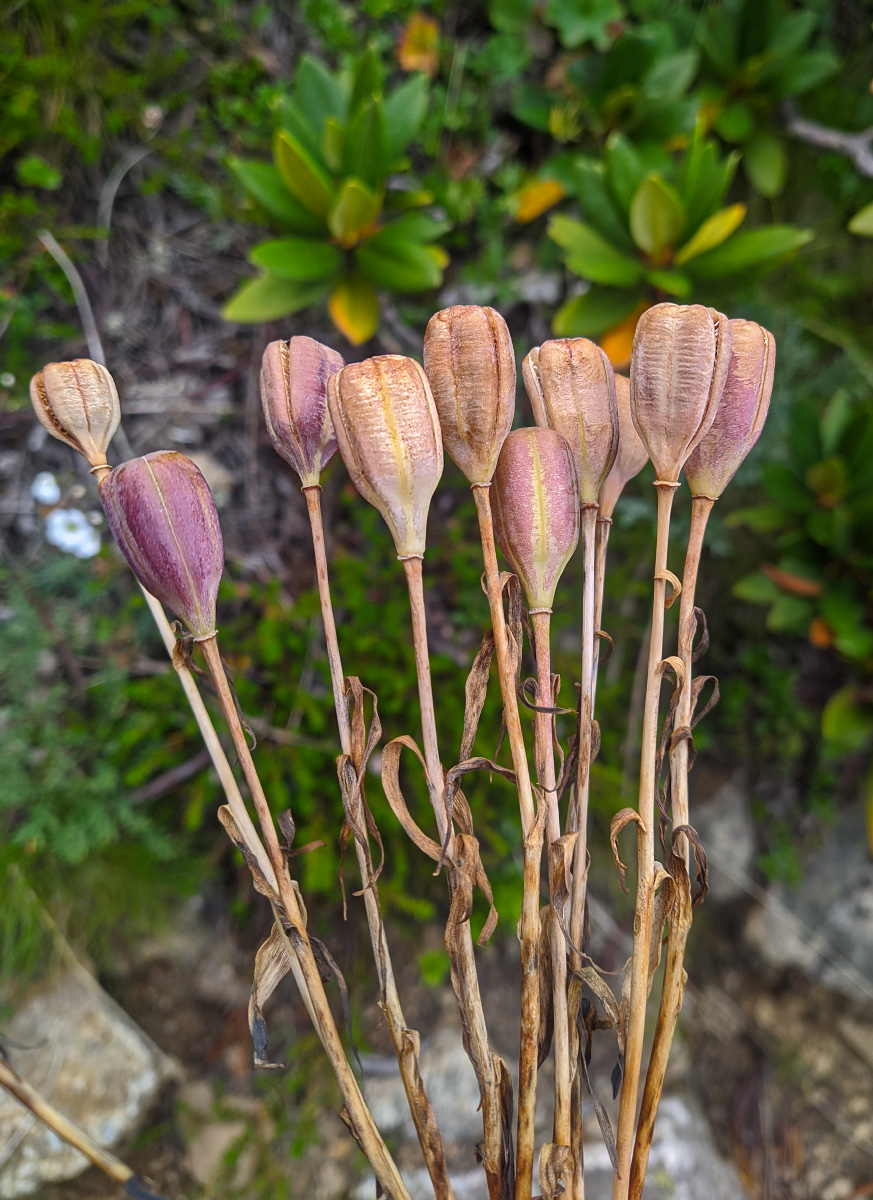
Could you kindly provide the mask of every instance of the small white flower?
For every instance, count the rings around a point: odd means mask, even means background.
[[[54,505],[58,503],[61,497],[61,489],[54,476],[51,472],[40,472],[35,477],[31,486],[31,494],[36,502],[43,505]]]
[[[7,388],[11,388],[15,385],[16,379],[15,375],[12,373],[7,371],[0,374],[0,386]]]
[[[99,552],[101,544],[100,535],[82,512],[76,509],[63,509],[59,508],[51,511],[46,518],[45,525],[46,540],[57,548],[82,559],[91,558]]]

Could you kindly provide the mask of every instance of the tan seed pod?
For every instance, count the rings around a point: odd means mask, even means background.
[[[658,481],[677,483],[683,465],[712,424],[724,386],[730,359],[731,339],[730,323],[724,315],[704,306],[663,303],[648,309],[640,318],[635,334],[631,362],[631,410],[634,424],[652,460]]]
[[[769,409],[775,369],[775,338],[757,323],[740,319],[730,321],[732,337],[730,360],[725,386],[713,423],[685,464],[685,475],[694,496],[719,497],[759,438]]]
[[[275,341],[269,344],[263,355],[260,382],[261,397],[266,424],[274,449],[297,471],[303,487],[318,486],[322,471],[336,451],[337,444],[327,405],[326,389],[329,376],[343,367],[344,361],[339,353],[309,337],[297,336],[285,341]]]
[[[30,385],[31,400],[38,419],[51,435],[81,453],[93,468],[105,464],[108,446],[120,423],[120,403],[113,379],[105,367],[89,359],[79,359],[68,362],[49,363],[32,378]]]
[[[640,472],[648,461],[648,454],[633,424],[630,406],[630,382],[625,376],[615,375],[615,385],[619,431],[618,449],[614,463],[600,490],[599,501],[599,517],[611,518],[620,495],[626,484]]]
[[[501,448],[511,427],[515,409],[516,374],[515,357],[510,335],[503,317],[492,308],[460,304],[443,310],[431,317],[424,337],[424,366],[430,382],[438,412],[445,446],[450,456],[472,484],[488,484],[492,479]]]
[[[328,402],[340,452],[355,487],[381,514],[390,528],[399,557],[422,557],[425,549],[427,518],[431,498],[443,471],[443,450],[439,419],[427,377],[421,366],[411,358],[397,355],[384,355],[346,366],[328,380]]]
[[[613,463],[618,445],[618,421],[613,370],[608,358],[596,344],[584,338],[553,339],[530,351],[523,363],[523,375],[537,426],[554,429],[567,440],[573,453],[577,472],[581,506],[596,505],[601,486]]]
[[[558,582],[579,541],[580,509],[574,456],[565,438],[551,429],[527,427],[510,432],[503,446],[493,481],[492,496],[497,542],[520,580],[530,611],[551,610]]]

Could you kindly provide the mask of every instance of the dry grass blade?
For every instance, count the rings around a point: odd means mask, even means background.
[[[292,966],[278,926],[274,924],[269,937],[258,949],[255,959],[253,984],[248,1009],[249,1027],[254,1049],[254,1064],[256,1068],[273,1069],[283,1069],[284,1064],[271,1062],[266,1058],[267,1046],[267,1030],[263,1007]]]

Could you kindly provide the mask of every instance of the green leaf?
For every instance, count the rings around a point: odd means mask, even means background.
[[[598,287],[594,286],[583,295],[573,298],[562,306],[555,315],[552,325],[553,331],[558,337],[581,337],[597,338],[611,329],[631,314],[641,299],[641,292]]]
[[[822,714],[822,734],[826,742],[841,753],[848,753],[866,749],[873,737],[873,712],[868,705],[862,705],[859,701],[858,689],[853,686],[848,686],[835,693],[826,704]]]
[[[224,320],[240,323],[259,323],[277,319],[308,307],[323,298],[326,293],[324,284],[302,283],[269,275],[246,281],[222,309]]]
[[[833,52],[824,50],[811,52],[793,59],[785,66],[779,74],[777,81],[780,93],[784,96],[797,95],[810,90],[837,70],[839,61]]]
[[[633,251],[633,243],[628,233],[627,225],[607,185],[604,166],[601,162],[585,157],[578,157],[573,164],[569,182],[579,199],[585,219],[608,241],[620,249]],[[546,167],[543,174],[550,173]]]
[[[295,82],[295,96],[300,108],[316,131],[320,133],[329,117],[341,122],[346,120],[346,104],[338,81],[323,63],[310,54],[302,54],[297,68]]]
[[[745,217],[747,207],[743,204],[735,204],[713,214],[704,221],[691,238],[675,255],[674,262],[680,265],[707,251],[720,245],[735,232]]]
[[[800,635],[805,634],[814,615],[814,606],[811,601],[794,595],[782,593],[772,604],[766,618],[766,626],[769,630]]]
[[[374,47],[370,46],[362,54],[355,72],[349,108],[350,117],[354,118],[360,106],[373,99],[382,97],[384,74],[380,58]]]
[[[333,171],[338,173],[341,169],[343,150],[346,138],[346,128],[338,119],[331,117],[325,123],[321,144],[321,152],[326,165]]]
[[[754,128],[754,118],[748,105],[742,102],[736,102],[729,105],[720,112],[714,122],[714,127],[717,133],[728,142],[736,143],[743,142],[750,136]]]
[[[873,237],[873,201],[860,209],[851,219],[848,225],[848,231],[859,236],[869,237]]]
[[[311,123],[295,99],[290,96],[282,96],[276,106],[280,127],[286,130],[315,160],[323,169],[328,164],[322,158],[322,143],[321,130]]]
[[[766,463],[761,471],[765,488],[769,496],[791,512],[805,515],[814,505],[812,497],[795,474],[785,463]]]
[[[362,233],[371,228],[381,209],[381,197],[375,194],[357,179],[346,179],[328,215],[328,225],[333,236],[343,245],[349,247],[357,243]]]
[[[418,132],[426,114],[429,101],[429,82],[425,74],[414,75],[398,87],[384,100],[383,107],[385,149],[388,162],[392,162],[402,155]]]
[[[621,133],[613,133],[607,140],[604,153],[607,183],[620,207],[625,213],[629,212],[631,201],[637,189],[647,174],[645,165],[637,151],[629,141]]]
[[[339,281],[331,293],[328,304],[329,313],[335,325],[352,344],[359,345],[368,340],[376,331],[379,325],[380,311],[379,302],[371,283],[358,274],[347,276]]]
[[[778,600],[782,594],[777,585],[761,571],[755,571],[743,577],[734,584],[731,590],[735,597],[748,603],[763,604],[771,604]]]
[[[691,85],[699,64],[699,55],[695,50],[691,49],[672,54],[668,54],[658,57],[643,77],[640,91],[644,103],[672,104],[681,99]]]
[[[323,232],[324,224],[297,201],[288,191],[277,168],[272,164],[234,158],[230,158],[227,165],[237,180],[262,209],[279,222],[300,233]]]
[[[445,251],[431,245],[426,246],[412,242],[395,241],[389,244],[380,243],[377,236],[362,243],[355,252],[356,261],[361,272],[376,285],[395,292],[410,293],[430,290],[440,285],[446,260]]]
[[[811,36],[817,21],[817,13],[809,8],[787,14],[776,25],[768,47],[769,52],[781,59],[792,58],[799,52]]]
[[[786,515],[780,505],[758,505],[736,510],[728,515],[725,519],[725,525],[729,528],[747,527],[757,533],[773,533],[783,528],[786,521]]]
[[[249,255],[249,261],[280,278],[302,281],[316,281],[328,279],[341,269],[343,258],[342,253],[330,243],[306,238],[284,238],[264,242],[253,248]]]
[[[333,200],[333,190],[331,181],[302,146],[285,129],[277,131],[274,141],[274,155],[277,167],[286,186],[295,198],[314,215],[325,218]]]
[[[50,165],[47,160],[36,153],[22,157],[16,164],[16,174],[20,183],[26,186],[37,187],[45,190],[54,191],[60,187],[63,177],[60,171]]]
[[[343,153],[342,166],[343,174],[362,180],[372,188],[378,188],[383,183],[386,171],[384,140],[384,126],[380,100],[374,99],[361,105],[348,127]]]
[[[617,250],[590,226],[563,215],[559,214],[551,218],[548,227],[548,235],[567,252],[565,258],[570,269],[593,282],[610,285],[629,286],[639,281],[642,274],[641,264],[628,256]]]
[[[764,197],[773,198],[782,192],[785,183],[787,172],[787,155],[784,143],[781,139],[766,130],[762,130],[752,136],[746,143],[742,161],[745,172],[755,190]]]
[[[718,247],[695,258],[688,269],[699,279],[711,279],[737,275],[764,268],[771,269],[794,254],[800,248],[808,243],[814,235],[812,231],[799,229],[793,226],[773,225],[749,231],[739,232]]]
[[[605,52],[617,36],[612,28],[625,17],[625,11],[616,0],[550,0],[545,15],[546,21],[557,29],[563,46],[568,49],[575,49],[590,41],[594,42],[598,51]]]
[[[403,214],[383,227],[372,240],[381,245],[390,245],[397,241],[408,242],[432,242],[442,236],[450,227],[449,222],[437,220],[433,217],[419,211],[412,211]]]
[[[631,232],[637,246],[656,261],[663,261],[665,252],[671,250],[682,233],[686,218],[684,207],[677,193],[660,176],[652,174],[641,183],[632,198],[629,215]]]
[[[646,272],[645,278],[648,283],[666,293],[682,299],[690,295],[692,288],[691,280],[679,272],[668,270],[654,270]]]

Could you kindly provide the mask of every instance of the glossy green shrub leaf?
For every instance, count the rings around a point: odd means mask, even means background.
[[[839,753],[849,753],[865,749],[873,738],[873,712],[869,705],[862,702],[856,687],[848,686],[835,693],[829,700],[822,713],[822,735]]]
[[[628,213],[635,192],[647,174],[646,166],[634,146],[621,133],[612,133],[608,139],[604,150],[607,184],[623,212]]]
[[[728,142],[736,143],[743,142],[750,136],[754,128],[754,118],[749,106],[745,103],[739,101],[729,105],[720,112],[714,122],[714,127],[717,133]]]
[[[642,274],[641,264],[615,248],[590,226],[560,214],[551,218],[548,227],[549,236],[566,251],[566,261],[570,269],[595,283],[618,286],[630,286],[638,281]]]
[[[680,272],[666,269],[647,271],[645,277],[646,281],[659,290],[681,299],[685,299],[690,295],[692,288],[692,282],[688,277]]]
[[[325,123],[321,141],[321,155],[329,169],[337,173],[341,170],[343,153],[346,137],[346,126],[334,117],[329,117]]]
[[[284,183],[295,198],[315,216],[326,218],[333,199],[333,190],[330,179],[295,138],[284,129],[278,131],[274,140],[274,155],[277,167]]]
[[[341,252],[328,242],[302,238],[284,238],[264,242],[253,248],[249,256],[249,261],[281,278],[302,281],[315,281],[328,279],[341,269],[343,258]]]
[[[322,135],[321,129],[310,122],[294,97],[284,95],[277,103],[276,109],[280,127],[286,131],[311,155],[317,165],[323,169],[329,164],[323,158]]]
[[[395,89],[383,102],[385,150],[388,161],[392,162],[403,154],[420,128],[426,114],[429,100],[429,85],[427,77],[423,74],[416,74]]]
[[[328,214],[328,225],[333,236],[344,246],[353,246],[363,233],[371,228],[379,215],[381,208],[381,198],[357,179],[346,179]]]
[[[696,50],[691,49],[659,56],[644,76],[641,86],[641,95],[644,103],[656,102],[668,105],[676,102],[686,93],[696,75],[699,63],[699,56]]]
[[[855,235],[867,237],[873,237],[873,201],[860,209],[851,219],[848,225],[849,231]]]
[[[747,207],[743,204],[734,204],[713,214],[702,223],[688,242],[678,250],[673,260],[677,265],[681,265],[703,253],[720,245],[735,232],[745,217]]]
[[[575,49],[590,41],[601,51],[607,50],[616,37],[612,29],[625,15],[622,6],[615,0],[550,0],[545,14],[547,22],[558,30],[562,45],[568,49]]]
[[[744,170],[752,185],[761,195],[771,198],[781,193],[785,185],[788,163],[784,142],[769,131],[763,130],[750,137],[745,146],[742,160]]]
[[[432,289],[440,285],[446,263],[446,253],[437,247],[392,239],[380,239],[381,235],[377,235],[360,245],[356,252],[356,260],[360,270],[372,283],[392,291],[413,293]]]
[[[706,140],[696,134],[680,170],[679,191],[686,209],[689,229],[696,228],[723,203],[724,197],[733,179],[740,156],[736,151],[724,158],[720,157],[714,142]]]
[[[778,23],[770,39],[768,48],[777,61],[792,58],[801,50],[811,37],[817,22],[817,13],[810,8],[785,14]]]
[[[295,76],[295,97],[300,108],[316,131],[320,133],[329,117],[341,122],[346,120],[346,105],[339,83],[335,77],[321,61],[310,54],[305,54],[300,57]]]
[[[762,534],[777,532],[785,526],[787,516],[781,506],[773,504],[764,504],[735,510],[725,518],[725,525],[729,528],[738,528],[745,527]]]
[[[812,231],[781,225],[772,225],[753,230],[740,232],[715,249],[697,257],[689,265],[689,270],[699,279],[711,279],[740,275],[761,268],[771,268],[791,256],[813,238]]]
[[[755,571],[743,577],[732,586],[732,595],[739,599],[749,603],[760,604],[771,604],[779,598],[782,593],[775,583],[761,571]]]
[[[839,652],[853,658],[865,658],[873,653],[873,631],[867,623],[867,616],[864,604],[847,585],[837,586],[827,590],[822,597],[820,605],[821,614],[834,633],[834,645]]]
[[[768,495],[791,512],[802,514],[808,513],[813,504],[813,499],[796,474],[785,463],[766,463],[762,469],[762,478]]]
[[[252,198],[267,213],[282,224],[300,233],[313,233],[323,230],[323,223],[296,200],[289,192],[277,168],[272,164],[234,158],[228,159],[228,168]]]
[[[780,71],[776,81],[781,95],[786,96],[799,95],[813,88],[834,73],[838,65],[838,59],[831,51],[824,50],[813,52],[794,58]]]
[[[389,244],[394,240],[409,242],[432,242],[442,236],[450,227],[449,222],[437,219],[420,211],[412,211],[403,214],[386,225],[376,236],[382,244]]]
[[[585,293],[566,302],[557,312],[552,323],[553,332],[559,337],[579,337],[598,338],[630,315],[640,302],[641,294],[637,291],[630,291],[594,286]]]
[[[631,234],[637,246],[656,261],[663,261],[664,254],[676,244],[685,226],[686,216],[681,200],[673,188],[659,176],[654,174],[647,177],[636,190],[632,199],[629,212]]]
[[[258,323],[277,319],[308,307],[324,297],[326,290],[322,283],[305,283],[269,276],[247,280],[224,307],[222,313],[225,320],[241,323]]]
[[[596,160],[581,156],[575,159],[574,168],[569,173],[567,189],[575,191],[582,207],[584,217],[598,232],[619,249],[633,251],[633,242],[628,233],[626,222],[607,184],[604,164]]]
[[[376,188],[383,182],[387,169],[384,142],[384,126],[380,99],[372,99],[362,104],[349,124],[343,149],[342,166],[343,174],[361,180],[372,188]]]
[[[781,593],[770,607],[766,620],[766,627],[774,632],[789,633],[802,636],[806,634],[815,611],[812,601],[794,595]]]
[[[371,45],[361,56],[358,63],[353,82],[349,108],[349,116],[353,119],[362,105],[375,98],[382,96],[384,83],[384,73],[381,60],[375,49]]]
[[[330,315],[334,323],[353,345],[359,345],[370,339],[378,328],[380,316],[379,302],[371,282],[356,274],[345,277],[339,281],[331,293],[328,304]]]

